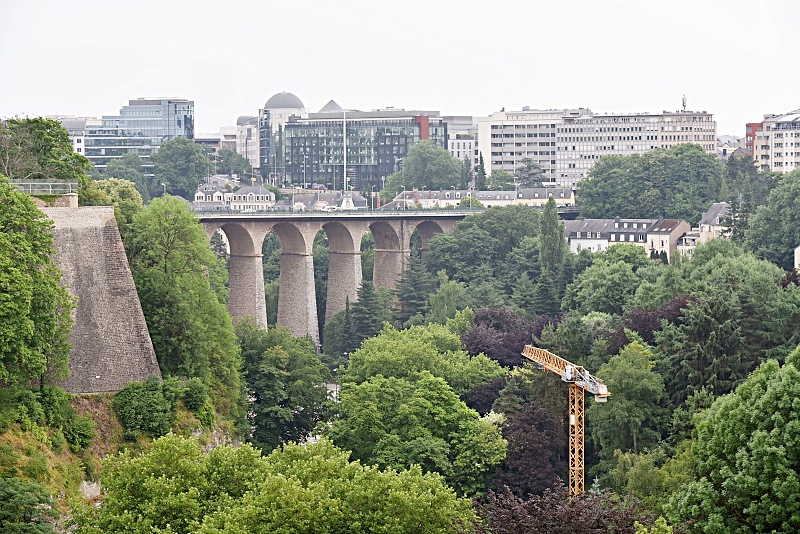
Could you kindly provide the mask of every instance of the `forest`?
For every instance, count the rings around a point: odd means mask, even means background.
[[[49,529],[60,509],[77,532],[657,532],[796,532],[800,527],[800,444],[797,440],[800,356],[800,280],[790,257],[800,238],[800,170],[780,176],[758,171],[750,159],[734,155],[725,166],[696,147],[683,145],[670,150],[600,160],[579,192],[580,213],[587,217],[683,217],[693,226],[710,203],[723,200],[732,205],[728,234],[664,265],[636,245],[618,244],[604,252],[571,254],[553,201],[541,212],[522,206],[492,208],[466,217],[453,233],[434,236],[424,257],[417,244],[394,293],[370,283],[373,240],[365,238],[362,245],[363,281],[356,300],[324,324],[328,245],[323,232],[315,240],[314,261],[322,347],[272,324],[266,332],[245,321],[234,325],[226,310],[227,258],[218,238],[209,243],[195,216],[178,196],[162,195],[145,203],[132,180],[82,178],[81,204],[113,206],[164,380],[130,384],[112,399],[113,412],[124,429],[123,440],[96,466],[84,457],[83,478],[102,481],[103,501],[95,508],[73,495],[66,506],[44,507],[59,490],[44,455],[38,462],[0,442],[0,528],[15,522]],[[79,457],[99,436],[92,422],[74,410],[77,401],[50,384],[66,364],[71,303],[49,258],[48,222],[28,199],[0,178],[0,283],[0,297],[1,432],[31,433],[50,448]],[[612,395],[606,404],[586,403],[586,493],[567,497],[567,386],[557,377],[524,362],[520,352],[527,343],[539,346],[584,367],[605,382]],[[12,178],[22,172],[82,174],[89,170],[79,156],[55,169],[42,150],[1,171]],[[268,317],[274,324],[281,245],[272,233],[263,244]],[[235,443],[204,450],[200,441],[174,431],[185,417],[194,417],[204,429],[223,429]],[[21,123],[4,136],[39,136],[59,147],[65,134],[47,122]],[[340,385],[335,401],[326,386]]]

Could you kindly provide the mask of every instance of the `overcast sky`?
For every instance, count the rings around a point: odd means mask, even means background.
[[[800,29],[800,0],[665,1],[635,0],[540,1],[404,0],[399,2],[327,0],[193,1],[0,0],[0,117],[63,114],[82,116],[115,115],[130,98],[168,96],[194,100],[197,133],[218,132],[221,126],[233,125],[239,115],[255,115],[269,97],[284,90],[297,95],[313,113],[332,99],[347,109],[396,108],[438,110],[443,114],[485,116],[503,108],[507,110],[587,107],[596,112],[656,112],[679,109],[685,93],[688,110],[713,112],[720,134],[744,135],[744,123],[760,120],[765,113],[781,114],[800,107]]]

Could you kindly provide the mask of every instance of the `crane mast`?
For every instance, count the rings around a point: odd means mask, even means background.
[[[571,496],[584,492],[584,392],[587,391],[595,396],[595,402],[605,402],[610,395],[604,383],[586,371],[582,366],[578,366],[546,350],[526,344],[522,353],[524,357],[538,364],[541,368],[559,375],[561,379],[569,384],[569,401],[568,405],[569,417],[569,490]]]

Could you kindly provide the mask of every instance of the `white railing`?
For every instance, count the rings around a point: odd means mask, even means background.
[[[22,192],[34,195],[38,194],[59,195],[74,193],[78,193],[79,182],[69,182],[65,181],[59,182],[45,182],[19,181],[11,180],[11,185]]]

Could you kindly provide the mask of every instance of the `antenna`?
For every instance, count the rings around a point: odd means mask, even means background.
[[[686,109],[686,95],[684,94],[682,98],[682,104],[683,110],[685,113]]]

